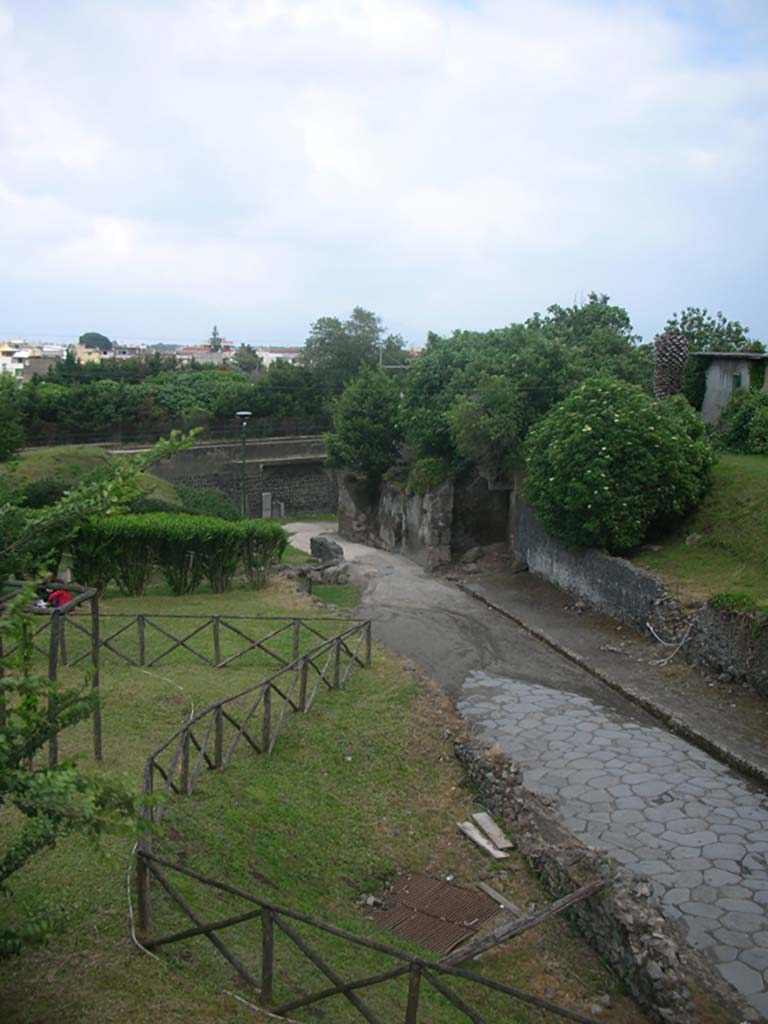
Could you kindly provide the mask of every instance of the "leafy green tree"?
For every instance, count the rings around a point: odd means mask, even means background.
[[[7,606],[0,623],[3,650],[15,649],[14,653],[0,658],[3,670],[0,687],[0,806],[13,806],[20,815],[20,824],[4,830],[4,843],[0,853],[0,889],[7,891],[8,882],[37,852],[53,847],[67,834],[78,833],[94,840],[106,832],[133,829],[137,823],[135,795],[122,785],[81,769],[70,761],[55,767],[28,767],[52,736],[91,716],[95,706],[95,694],[88,686],[64,687],[32,672],[31,630],[23,628],[28,616],[23,606],[35,597],[31,590]],[[9,923],[0,924],[0,957],[19,953],[25,944],[45,939],[50,925],[43,919],[16,926]]]
[[[652,376],[651,348],[638,345],[625,309],[610,304],[607,296],[592,293],[585,304],[569,307],[551,306],[546,315],[536,314],[524,323],[485,332],[455,331],[448,339],[430,333],[426,348],[410,367],[405,380],[402,419],[406,440],[420,456],[443,457],[459,469],[467,460],[481,464],[492,475],[507,474],[521,455],[521,444],[532,424],[583,381],[602,372],[638,384],[650,392]]]
[[[749,337],[749,328],[744,326],[738,321],[729,321],[720,310],[713,317],[706,308],[688,307],[675,314],[666,322],[664,330],[684,336],[688,340],[690,351],[713,352],[722,352],[743,351],[762,352],[766,349],[761,341]]]
[[[524,412],[524,397],[509,378],[496,375],[481,375],[471,393],[462,395],[448,411],[447,418],[452,440],[459,457],[476,465],[491,478],[512,478],[515,471]]]
[[[0,463],[5,462],[20,450],[25,442],[25,433],[22,421],[22,408],[18,389],[12,377],[0,373],[0,407],[2,419],[0,423]]]
[[[78,340],[79,344],[86,348],[97,349],[103,351],[110,351],[114,345],[109,338],[102,334],[97,332],[86,332],[80,336]]]
[[[307,367],[279,359],[271,364],[255,383],[252,410],[256,416],[283,419],[310,417],[317,416],[323,406],[323,398],[316,378]]]
[[[387,334],[379,316],[358,306],[344,323],[336,318],[324,317],[317,320],[311,327],[305,345],[303,357],[304,364],[314,375],[322,391],[329,397],[339,394],[347,382],[354,378],[363,367],[394,363],[402,364],[404,360],[403,340],[399,335]]]
[[[240,345],[235,353],[232,361],[235,368],[250,376],[257,376],[264,368],[263,360],[251,345],[247,344]]]
[[[95,696],[87,687],[64,687],[32,672],[32,639],[34,632],[27,608],[35,594],[31,589],[6,603],[0,622],[0,669],[0,806],[12,805],[20,815],[20,823],[5,830],[0,856],[0,889],[7,889],[8,882],[37,852],[53,847],[63,836],[75,832],[97,840],[104,832],[136,826],[136,797],[126,788],[65,761],[54,768],[30,765],[52,736],[92,715]],[[140,491],[139,474],[151,464],[190,445],[193,439],[174,437],[155,446],[153,451],[111,462],[61,498],[56,504],[33,514],[19,507],[20,495],[11,493],[0,483],[0,579],[21,562],[29,562],[45,544],[54,546],[73,536],[90,514],[109,514],[126,507]],[[46,922],[37,922],[16,927],[6,923],[0,926],[0,956],[16,953],[29,941],[46,937]]]
[[[625,553],[643,542],[650,531],[670,528],[698,505],[708,486],[714,455],[701,420],[681,395],[658,402],[633,385],[605,378],[585,382],[531,429],[528,439],[526,494],[545,528],[570,544],[603,548],[613,553]]]
[[[721,444],[727,451],[740,454],[768,455],[768,393],[760,390],[742,389],[734,393],[719,419],[718,428]]]
[[[766,347],[759,340],[750,338],[749,329],[737,321],[729,321],[720,310],[713,317],[706,308],[688,307],[675,314],[666,322],[664,333],[676,334],[685,338],[691,353],[731,352],[735,351],[764,352]],[[684,376],[683,393],[694,408],[701,409],[706,389],[706,371],[710,361],[705,354],[689,359]]]
[[[325,435],[326,451],[331,465],[349,467],[359,475],[375,482],[398,457],[401,434],[398,424],[399,383],[384,371],[367,369],[347,385],[333,409],[333,432]]]
[[[214,325],[209,340],[209,348],[211,352],[219,352],[222,348],[222,340],[216,325]]]

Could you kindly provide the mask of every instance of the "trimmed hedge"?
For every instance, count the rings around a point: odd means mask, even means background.
[[[126,593],[135,596],[143,593],[155,569],[159,569],[172,592],[181,595],[191,592],[207,577],[214,592],[221,592],[229,588],[240,564],[253,585],[262,585],[269,564],[281,556],[287,542],[287,534],[277,523],[260,520],[231,522],[219,518],[160,512],[94,517],[80,529],[72,547],[74,575],[80,582],[103,589],[112,578]]]
[[[225,492],[217,488],[200,488],[183,485],[176,485],[176,491],[182,504],[182,511],[189,514],[210,516],[231,521],[241,520],[241,512]]]

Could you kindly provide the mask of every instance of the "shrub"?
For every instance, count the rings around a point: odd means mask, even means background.
[[[616,380],[596,379],[583,384],[533,428],[528,439],[528,472],[526,492],[542,524],[554,534],[572,545],[602,547],[613,553],[626,552],[641,543],[652,529],[668,529],[696,506],[706,490],[714,456],[701,421],[682,396],[658,402],[637,387]]]
[[[239,509],[225,492],[216,488],[198,488],[182,485],[177,485],[176,490],[182,505],[182,511],[188,514],[210,516],[236,522],[242,517]]]
[[[130,512],[134,514],[146,514],[159,512],[178,513],[181,511],[181,507],[165,500],[148,494],[141,494],[131,503]]]
[[[212,517],[160,512],[153,513],[95,517],[81,528],[72,547],[74,573],[79,581],[103,589],[113,577],[122,589],[133,596],[142,594],[155,569],[159,568],[173,594],[178,596],[191,592],[207,577],[214,592],[221,592],[229,587],[240,562],[251,582],[263,583],[269,563],[283,552],[288,536],[279,524],[258,520],[234,522]]]
[[[722,414],[718,426],[721,436],[721,443],[726,450],[738,454],[747,454],[768,455],[768,392],[744,389],[735,392]]]
[[[64,481],[54,478],[45,478],[38,480],[32,481],[24,487],[25,507],[36,509],[47,507],[56,504],[70,487]]]
[[[242,539],[241,554],[244,569],[248,578],[252,585],[259,586],[264,584],[268,565],[282,556],[288,541],[288,534],[279,524],[264,520],[247,520],[236,524]]]
[[[103,590],[113,578],[122,590],[133,597],[142,595],[155,569],[157,558],[151,521],[154,515],[121,515],[93,517],[81,526],[71,546],[74,577],[81,583]]]
[[[427,490],[440,484],[451,475],[451,467],[445,459],[428,457],[417,460],[413,466],[408,477],[407,488],[409,492],[420,495],[425,494]]]

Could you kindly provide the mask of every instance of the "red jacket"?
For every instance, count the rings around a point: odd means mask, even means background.
[[[72,599],[72,595],[67,591],[63,589],[54,590],[49,596],[47,602],[50,607],[58,608],[70,601]]]

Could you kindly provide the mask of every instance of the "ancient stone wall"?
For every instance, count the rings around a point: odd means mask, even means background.
[[[421,495],[408,494],[400,484],[384,481],[376,489],[348,474],[340,475],[338,512],[340,533],[342,537],[406,555],[430,571],[450,562],[451,523],[453,503],[453,484],[447,481]]]

